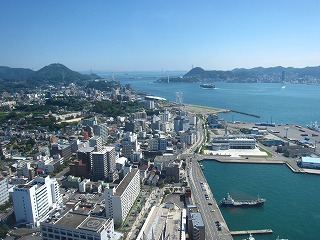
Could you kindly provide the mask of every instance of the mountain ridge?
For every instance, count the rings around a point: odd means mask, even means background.
[[[170,82],[216,82],[220,81],[233,82],[242,82],[246,83],[255,82],[282,82],[286,81],[302,83],[320,83],[320,66],[299,68],[277,66],[275,67],[270,67],[266,68],[262,67],[257,67],[249,69],[243,68],[236,68],[232,70],[225,71],[221,70],[205,70],[201,67],[197,67],[193,68],[183,76],[176,78],[170,78]],[[167,79],[163,78],[158,80],[158,82],[167,82]]]
[[[101,78],[95,74],[86,75],[88,74],[82,74],[72,70],[68,68],[64,65],[59,63],[53,63],[48,65],[36,71],[26,68],[12,68],[5,66],[0,66],[0,79],[7,82],[18,81],[23,81],[37,85],[37,82],[46,83],[56,83],[67,82],[65,83],[76,81],[81,81],[90,80],[94,78]]]

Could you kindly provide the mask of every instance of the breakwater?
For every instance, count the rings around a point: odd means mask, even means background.
[[[261,117],[258,115],[245,112],[234,110],[230,110],[228,111],[233,112],[245,115],[254,117],[259,118]]]

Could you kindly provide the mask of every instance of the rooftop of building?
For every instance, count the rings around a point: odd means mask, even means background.
[[[78,152],[87,153],[88,152],[92,152],[94,149],[94,147],[83,147],[79,149]]]
[[[148,239],[158,239],[163,233],[164,228],[165,230],[165,237],[170,236],[170,239],[179,239],[180,235],[180,231],[179,231],[181,223],[181,210],[173,204],[166,203],[160,206],[155,206],[151,208],[150,215],[147,219],[142,228],[142,233],[139,233],[139,236],[144,235]],[[174,209],[168,209],[172,207]]]
[[[301,160],[303,163],[309,163],[320,164],[320,158],[308,157],[302,157]]]
[[[204,225],[202,217],[200,212],[193,212],[195,213],[190,213],[190,216],[193,223],[193,226],[202,227],[204,227]]]
[[[123,179],[117,187],[116,189],[116,193],[115,195],[121,196],[127,187],[128,185],[139,170],[135,168],[131,170],[132,171],[128,173]]]
[[[68,213],[58,220],[55,224],[64,228],[69,228],[82,229],[88,231],[96,232],[100,232],[104,229],[103,227],[110,219],[101,218],[84,215],[71,212],[68,212]]]

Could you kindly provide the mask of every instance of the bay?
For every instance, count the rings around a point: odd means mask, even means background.
[[[264,239],[268,240],[274,239],[278,236],[292,240],[320,239],[318,228],[320,224],[320,208],[318,202],[320,198],[319,175],[295,174],[289,168],[283,165],[235,164],[220,163],[213,161],[204,161],[205,175],[217,201],[219,201],[229,193],[236,199],[255,199],[258,195],[268,200],[262,208],[237,209],[223,208],[221,210],[230,230],[271,229],[275,232],[270,235],[255,235],[255,240]],[[182,93],[184,103],[241,111],[261,116],[258,118],[252,117],[235,113],[223,113],[218,115],[228,121],[291,123],[305,126],[312,121],[320,121],[320,113],[318,104],[320,100],[320,85],[267,83],[249,83],[251,84],[217,82],[215,90],[203,90],[198,84],[182,83],[169,83],[165,84],[155,83],[157,73],[140,73],[136,72],[123,75],[119,74],[115,77],[123,84],[130,83],[133,89],[144,91],[150,94],[168,99],[170,101],[176,101],[176,92]],[[237,240],[245,238],[245,236],[233,238]],[[177,75],[183,75],[180,71]]]
[[[320,120],[320,110],[319,106],[320,98],[320,85],[293,84],[287,83],[283,85],[279,83],[231,83],[219,82],[215,83],[217,89],[207,90],[200,88],[199,84],[193,83],[155,83],[156,77],[152,77],[152,73],[145,74],[141,73],[133,73],[126,75],[116,75],[116,80],[118,80],[123,84],[130,83],[133,89],[144,91],[152,95],[162,97],[175,102],[177,92],[181,92],[184,103],[235,110],[260,116],[260,118],[253,117],[235,113],[222,113],[218,116],[228,121],[265,122],[282,123],[292,123],[305,126],[311,122]],[[160,75],[153,72],[153,76]],[[139,75],[146,76],[140,78]]]

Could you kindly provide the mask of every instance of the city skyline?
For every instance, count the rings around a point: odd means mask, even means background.
[[[85,1],[69,2],[57,1],[53,2],[31,1],[2,1],[0,11],[0,29],[2,33],[0,40],[0,66],[29,68],[35,70],[55,62],[61,63],[76,71],[96,70],[101,71],[137,71],[188,70],[193,66],[199,66],[207,70],[231,70],[235,68],[271,67],[278,66],[299,68],[320,65],[320,30],[320,18],[318,14],[320,7],[320,2],[313,0],[303,1],[273,1],[203,1],[199,2],[191,1],[158,2],[144,1],[133,2],[129,1],[115,2],[95,1],[94,3]]]

